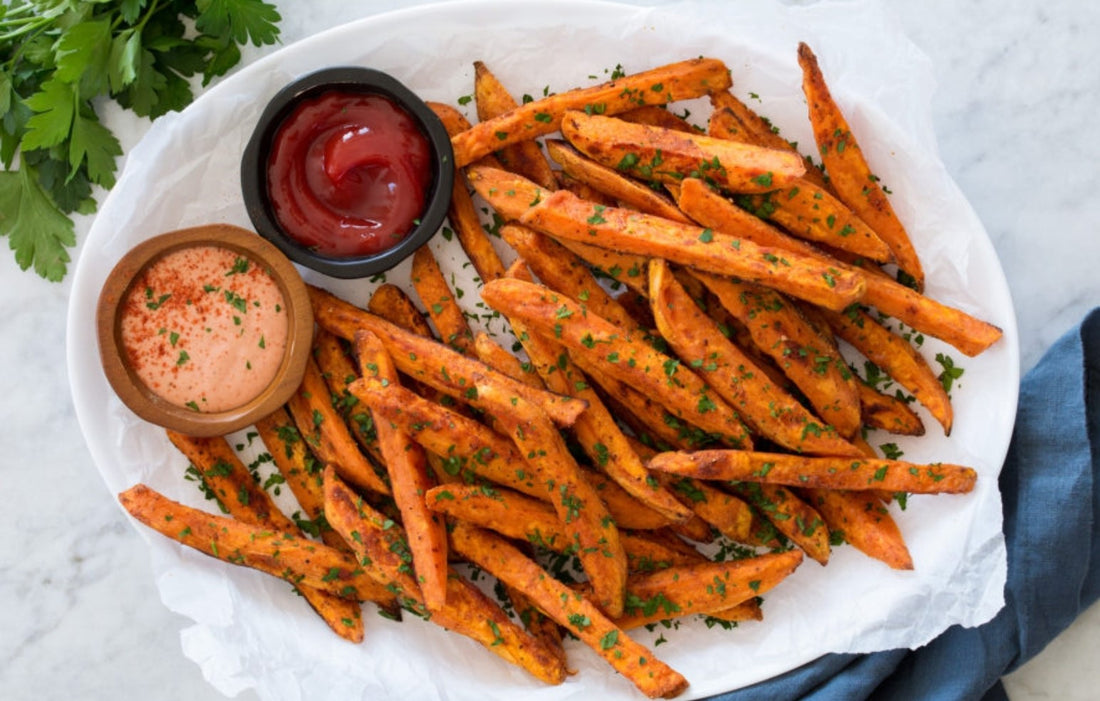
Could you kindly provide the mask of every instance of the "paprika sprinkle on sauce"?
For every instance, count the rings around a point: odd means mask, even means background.
[[[333,90],[302,101],[281,123],[275,135],[267,163],[268,194],[276,218],[289,236],[322,254],[334,257],[372,255],[396,245],[412,231],[423,211],[432,179],[432,157],[429,143],[412,116],[386,96]]]
[[[133,281],[120,306],[120,332],[123,350],[134,373],[153,393],[173,404],[200,412],[221,412],[241,406],[260,394],[274,378],[282,362],[288,336],[288,318],[283,297],[275,279],[253,261],[237,252],[214,245],[188,247],[170,253],[152,263]]]

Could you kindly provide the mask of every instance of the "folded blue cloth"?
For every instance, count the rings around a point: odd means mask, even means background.
[[[915,650],[892,650],[864,655],[828,655],[781,676],[747,688],[712,697],[712,701],[747,701],[761,699],[1007,699],[999,679],[1038,653],[1100,595],[1100,517],[1100,490],[1097,481],[1100,468],[1100,308],[1092,311],[1079,326],[1061,338],[1023,380],[1014,434],[999,481],[1003,499],[1008,568],[1004,608],[989,622],[975,628],[952,627],[927,645]]]

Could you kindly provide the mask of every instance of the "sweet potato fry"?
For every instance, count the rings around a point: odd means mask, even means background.
[[[821,252],[808,242],[791,236],[732,203],[698,178],[687,178],[680,185],[677,200],[679,207],[694,221],[700,225],[714,230],[741,237],[761,246],[794,251],[810,257],[821,257]]]
[[[369,413],[365,408],[357,405],[357,401],[347,390],[347,385],[358,377],[358,371],[350,358],[345,353],[342,340],[322,329],[318,329],[314,334],[313,355],[318,367],[330,391],[334,408],[343,416],[350,433],[362,450],[377,465],[384,463],[378,448],[376,431]]]
[[[438,486],[429,490],[425,495],[425,500],[429,507],[437,512],[495,532],[516,540],[526,541],[555,552],[571,552],[575,546],[553,507],[546,501],[533,498],[511,490],[455,484]]]
[[[780,225],[795,236],[829,246],[880,263],[893,263],[894,256],[891,250],[879,236],[857,215],[823,188],[805,179],[798,179],[782,188],[762,195],[747,195],[736,198],[749,210]]]
[[[923,357],[911,344],[884,327],[871,316],[856,306],[842,313],[823,312],[824,317],[838,336],[849,343],[889,375],[900,385],[915,396],[943,426],[945,435],[950,435],[953,417],[953,410],[946,391]]]
[[[864,425],[892,433],[903,435],[919,436],[924,434],[925,429],[919,415],[914,412],[905,401],[893,395],[889,395],[877,390],[861,380],[857,385],[860,397],[861,419]]]
[[[530,102],[497,117],[481,122],[470,129],[452,137],[456,166],[463,167],[507,145],[533,139],[559,130],[563,114],[570,110],[583,110],[587,108],[609,115],[615,114],[647,104],[660,104],[699,97],[713,91],[728,89],[731,83],[728,68],[720,61],[709,58],[699,58],[670,64],[587,88],[573,89]]]
[[[678,361],[654,349],[644,341],[624,332],[609,321],[600,318],[582,306],[543,287],[517,280],[501,279],[487,285],[481,294],[485,303],[537,332],[551,337],[579,357],[587,357],[607,373],[651,395],[676,416],[710,432],[725,436],[735,445],[745,445],[749,436],[732,409],[690,369],[682,367]]]
[[[701,177],[728,191],[742,193],[761,193],[785,187],[805,172],[802,157],[787,151],[770,149],[744,143],[629,122],[611,117],[572,111],[564,115],[561,122],[562,135],[579,151],[604,166],[616,169],[646,181],[677,183],[686,177]]]
[[[226,440],[220,437],[200,438],[187,436],[168,430],[169,440],[186,455],[198,471],[205,486],[218,500],[225,510],[237,520],[250,525],[276,529],[285,533],[300,534],[299,530],[292,520],[282,513],[263,489],[256,482]],[[359,642],[363,639],[364,629],[360,607],[327,591],[302,584],[298,589],[314,609],[335,633],[348,640]]]
[[[422,447],[412,441],[408,434],[374,415],[379,445],[392,486],[393,496],[401,514],[411,553],[413,566],[419,581],[425,604],[433,612],[445,605],[448,571],[446,526],[443,519],[429,509],[424,496],[433,483],[429,476],[427,457]],[[378,381],[395,385],[399,383],[397,371],[379,339],[369,332],[359,332],[355,344],[362,375],[372,374]]]
[[[514,540],[526,541],[558,553],[572,553],[576,548],[551,504],[505,489],[491,489],[470,485],[443,485],[430,489],[425,496],[428,505],[437,512],[482,528],[486,528]],[[635,562],[651,571],[660,566],[706,561],[702,555],[694,550],[694,557],[689,557],[681,550],[675,550],[652,539],[641,536],[636,532],[619,532],[629,562]]]
[[[296,586],[327,592],[350,602],[374,600],[393,604],[395,597],[347,552],[312,541],[293,532],[274,529],[268,526],[246,523],[227,516],[211,514],[171,500],[143,484],[138,484],[118,494],[119,502],[134,518],[165,536],[210,556],[232,564],[250,567],[287,581]]]
[[[585,597],[569,589],[503,539],[484,530],[458,522],[452,536],[455,549],[469,560],[511,586],[524,592],[549,616],[592,649],[650,698],[672,697],[682,692],[688,684],[686,679],[655,657],[649,650],[632,640]]]
[[[680,359],[690,364],[711,387],[728,402],[743,420],[765,437],[788,449],[814,454],[843,455],[859,455],[858,451],[840,437],[832,426],[822,424],[790,395],[772,383],[739,348],[727,339],[715,323],[703,313],[672,275],[666,263],[655,260],[650,263],[650,288],[653,313],[661,334],[676,351]]]
[[[1000,328],[964,312],[936,301],[884,276],[869,274],[865,276],[866,292],[863,302],[873,306],[886,315],[892,317],[918,331],[945,341],[968,356],[976,356],[988,348],[1001,338],[1002,332]]]
[[[623,175],[621,172],[583,156],[562,140],[548,140],[546,144],[549,157],[559,164],[567,175],[587,184],[624,205],[646,213],[652,214],[684,223],[690,223],[686,216],[668,198],[657,193],[651,188]]]
[[[526,670],[539,679],[550,684],[562,683],[566,673],[562,660],[554,651],[516,625],[499,606],[478,589],[452,570],[446,580],[446,603],[429,615],[430,622],[473,639],[498,656]],[[388,587],[398,592],[410,609],[425,614],[420,590],[407,562],[408,545],[402,529],[374,511],[342,482],[330,468],[325,471],[325,513],[329,521],[354,547],[360,562],[378,572]]]
[[[550,193],[533,182],[519,175],[500,169],[484,166],[472,166],[467,169],[467,177],[470,184],[479,195],[490,204],[503,221],[516,221],[530,208],[537,204]]]
[[[790,574],[801,564],[803,557],[801,551],[791,550],[786,552],[770,554],[728,562],[709,562],[673,567],[647,574],[634,576],[628,582],[629,605],[625,614],[615,620],[615,624],[626,630],[672,618],[696,614],[706,614],[730,608],[771,590]]]
[[[466,318],[429,247],[422,246],[414,252],[410,277],[411,282],[434,324],[442,341],[458,352],[468,356],[473,356],[473,335],[467,322]]]
[[[619,615],[623,606],[623,589],[626,577],[626,559],[615,523],[597,493],[585,479],[560,434],[543,411],[535,405],[496,386],[478,384],[478,392],[484,408],[506,430],[524,459],[535,483],[543,486],[571,541],[576,545],[578,557],[593,586],[597,604],[610,615]]]
[[[730,490],[754,507],[766,519],[753,525],[756,529],[753,535],[757,542],[767,543],[778,539],[777,535],[788,539],[821,565],[826,565],[831,554],[829,533],[823,518],[817,510],[785,486],[765,483],[743,482],[729,485]]]
[[[865,286],[862,273],[843,270],[797,252],[763,246],[706,228],[686,225],[624,209],[594,206],[564,191],[558,191],[543,199],[520,216],[521,223],[552,236],[595,244],[617,251],[657,258],[716,273],[734,276],[771,287],[830,309],[839,310],[863,297]]]
[[[719,300],[722,306],[747,328],[756,347],[773,359],[786,376],[798,387],[819,416],[846,438],[855,434],[861,426],[858,385],[846,362],[833,345],[824,341],[802,316],[797,308],[773,290],[708,274],[695,274]]]
[[[410,298],[398,287],[389,283],[384,283],[375,289],[368,301],[367,310],[371,313],[405,330],[425,338],[434,338],[431,328]]]
[[[536,141],[523,141],[497,149],[495,153],[505,169],[520,174],[547,189],[552,190],[557,188],[556,178]],[[482,61],[474,61],[474,97],[479,121],[486,121],[517,108],[519,105],[505,87]]]
[[[857,492],[840,490],[806,489],[806,495],[810,503],[815,506],[825,519],[831,532],[842,534],[846,542],[871,557],[881,561],[894,569],[913,570],[913,561],[899,529],[880,499],[873,493],[865,491]]]
[[[369,330],[380,338],[399,369],[407,375],[462,401],[470,401],[475,394],[474,386],[476,377],[483,382],[497,382],[504,388],[537,403],[558,425],[569,426],[586,407],[583,402],[532,388],[496,372],[481,362],[464,356],[437,342],[406,331],[327,292],[311,286],[309,290],[317,323],[339,337],[352,340],[358,330]]]
[[[686,117],[672,113],[666,106],[648,105],[632,109],[617,115],[621,119],[632,123],[656,126],[688,133],[701,133],[701,129],[689,123]]]
[[[995,343],[1003,334],[998,327],[925,296],[879,273],[873,267],[862,273],[866,289],[863,302],[921,332],[945,341],[969,356],[976,356]],[[724,232],[737,231],[740,235],[761,245],[785,248],[818,258],[820,263],[851,272],[865,270],[830,257],[805,242],[782,233],[724,199],[698,180],[688,179],[681,185],[679,204],[690,217],[702,225]]]
[[[647,295],[647,279],[646,268],[648,261],[646,257],[620,253],[581,242],[565,239],[554,239],[561,245],[582,259],[594,270],[597,277],[604,276],[624,285],[635,293],[643,296]]]
[[[586,480],[599,495],[618,526],[623,529],[642,530],[648,531],[663,528],[670,525],[668,518],[633,497],[604,473],[582,467],[582,474]]]
[[[396,425],[426,449],[443,458],[448,471],[458,475],[464,468],[488,480],[534,496],[542,497],[545,491],[520,467],[522,460],[511,441],[490,428],[449,408],[423,398],[403,387],[394,385],[383,386],[372,377],[365,377],[351,384],[350,390],[361,402],[386,421]]]
[[[673,522],[683,522],[690,518],[691,512],[651,477],[597,394],[588,384],[587,379],[580,370],[574,367],[563,347],[536,333],[528,332],[522,323],[513,322],[514,329],[523,344],[532,363],[550,390],[585,400],[590,408],[578,418],[572,429],[574,434],[591,461],[606,473],[625,490],[645,505],[657,511]]]
[[[452,195],[448,210],[448,221],[455,232],[460,244],[483,281],[495,279],[503,274],[504,266],[483,227],[460,170],[456,175],[452,190]],[[469,121],[452,107],[435,103],[427,103],[441,118],[450,136],[470,128]],[[500,163],[490,156],[485,156],[480,163],[500,168]]]
[[[344,419],[333,406],[329,388],[312,358],[308,362],[301,386],[287,402],[287,407],[299,430],[321,462],[334,465],[343,477],[357,486],[382,494],[390,494],[390,489],[361,451],[352,436]]]
[[[482,331],[475,335],[474,346],[476,356],[488,366],[518,381],[536,388],[546,388],[533,366],[529,363],[523,363],[514,355],[505,349]]]
[[[285,409],[281,408],[257,421],[255,427],[273,460],[302,510],[302,519],[297,523],[303,530],[321,538],[329,546],[346,549],[347,545],[328,525],[323,518],[323,497],[321,479],[322,466],[309,451],[301,434]]]
[[[673,478],[663,475],[656,478],[663,484],[680,497],[692,510],[700,518],[724,536],[737,542],[755,544],[752,533],[754,523],[753,514],[748,504],[735,496],[717,489],[699,480],[687,478]]]
[[[908,235],[871,170],[842,112],[833,99],[812,50],[804,43],[799,43],[798,60],[803,72],[803,88],[809,109],[809,116],[815,139],[831,183],[841,200],[874,229],[893,251],[899,268],[915,280],[918,291],[924,287],[924,273],[917,253]]]
[[[501,228],[501,235],[519,254],[524,262],[546,287],[577,300],[582,300],[588,309],[627,331],[639,331],[635,320],[600,284],[581,259],[549,237],[517,224],[508,224]]]
[[[708,480],[756,482],[830,489],[861,490],[867,489],[926,494],[944,493],[948,494],[965,493],[973,489],[977,476],[973,468],[943,463],[920,465],[900,460],[866,459],[843,457],[814,457],[762,452],[722,450],[705,450],[690,452],[666,452],[653,457],[647,464],[652,469]]]
[[[745,141],[766,147],[797,152],[797,148],[783,137],[769,120],[761,116],[729,91],[722,91],[709,95],[713,111],[708,127],[708,133],[718,138],[726,138]],[[804,160],[806,168],[803,178],[819,187],[832,191],[821,169],[807,156]]]

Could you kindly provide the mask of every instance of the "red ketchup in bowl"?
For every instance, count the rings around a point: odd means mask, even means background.
[[[302,101],[281,123],[273,139],[267,165],[268,195],[277,220],[290,237],[324,255],[335,257],[373,255],[395,246],[411,232],[423,212],[432,177],[430,144],[412,117],[389,98],[375,94],[333,91]]]

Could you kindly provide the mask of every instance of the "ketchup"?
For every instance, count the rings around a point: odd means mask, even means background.
[[[289,236],[322,254],[334,257],[373,255],[394,246],[409,234],[425,207],[426,194],[431,184],[431,153],[428,140],[408,113],[385,96],[350,92],[331,91],[301,102],[283,121],[275,134],[267,166],[268,193],[276,218]]]

